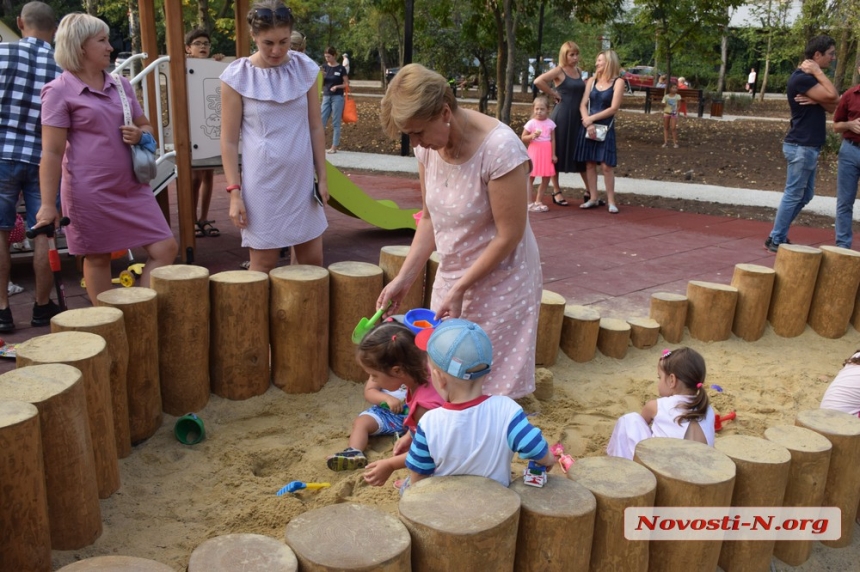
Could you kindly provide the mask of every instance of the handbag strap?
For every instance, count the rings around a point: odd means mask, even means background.
[[[117,87],[119,95],[123,108],[124,120],[124,124],[127,126],[133,125],[130,108],[124,86],[121,78],[114,76],[117,83]]]

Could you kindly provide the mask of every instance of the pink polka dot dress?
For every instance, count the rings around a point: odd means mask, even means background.
[[[525,147],[518,136],[506,125],[500,123],[488,135],[476,153],[462,165],[452,165],[443,160],[436,151],[419,147],[415,149],[416,158],[425,166],[425,199],[433,224],[437,249],[441,258],[434,285],[431,306],[437,309],[453,285],[476,260],[497,233],[490,206],[488,182],[506,174],[529,160]],[[466,292],[461,317],[477,323],[488,333],[493,345],[494,361],[491,373],[483,379],[483,393],[518,398],[534,392],[535,350],[542,284],[542,275],[537,242],[527,221],[523,237],[511,255],[494,270]],[[527,188],[524,183],[522,208],[527,209]]]
[[[242,246],[257,249],[273,249],[300,244],[321,236],[327,226],[324,208],[316,202],[313,195],[314,167],[308,116],[307,91],[316,85],[319,66],[302,53],[290,51],[288,60],[281,66],[270,68],[257,67],[247,58],[240,58],[231,63],[221,75],[221,80],[242,96],[243,115],[241,128],[242,188],[248,221],[248,227],[242,230]]]

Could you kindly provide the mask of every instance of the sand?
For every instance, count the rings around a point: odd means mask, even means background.
[[[122,488],[101,504],[104,532],[94,545],[81,550],[52,552],[54,568],[91,556],[113,554],[150,558],[184,571],[194,548],[211,537],[229,533],[259,533],[282,541],[286,525],[294,515],[341,501],[369,504],[396,515],[399,497],[391,482],[401,474],[395,473],[384,488],[365,485],[360,471],[334,473],[326,468],[324,457],[345,447],[353,418],[365,407],[361,385],[332,377],[318,394],[289,396],[273,386],[262,396],[237,403],[214,396],[199,414],[206,424],[207,439],[197,446],[182,446],[173,436],[174,417],[167,416],[158,432],[121,461]],[[793,423],[798,411],[818,407],[822,394],[843,363],[860,345],[860,334],[852,328],[842,339],[827,341],[808,329],[801,337],[782,339],[768,329],[762,340],[751,344],[736,338],[726,342],[702,343],[686,338],[684,342],[704,354],[708,369],[707,384],[722,386],[723,393],[708,389],[717,412],[737,411],[737,419],[728,423],[719,435],[762,435],[768,426]],[[616,418],[629,411],[639,411],[646,400],[656,397],[656,363],[665,344],[646,350],[631,349],[622,361],[600,356],[585,364],[573,363],[562,352],[552,370],[555,396],[543,403],[531,396],[520,401],[533,423],[541,428],[551,444],[560,440],[574,457],[603,455]],[[860,526],[855,526],[853,544],[845,549],[832,549],[816,544],[811,560],[797,569],[774,560],[776,570],[846,570],[854,567],[860,554]],[[277,497],[274,492],[292,480],[331,482],[331,488]],[[393,438],[373,438],[367,455],[372,460],[390,455]],[[515,460],[512,472],[521,474],[524,464]]]

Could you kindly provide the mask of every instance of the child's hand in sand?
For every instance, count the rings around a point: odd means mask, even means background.
[[[412,443],[412,437],[411,433],[407,431],[404,435],[397,440],[394,445],[392,455],[395,457],[404,454],[408,453]]]
[[[389,464],[389,459],[378,460],[367,465],[363,475],[366,482],[373,486],[383,486],[387,481],[394,469]]]

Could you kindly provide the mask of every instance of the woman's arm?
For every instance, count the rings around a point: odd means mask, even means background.
[[[320,192],[324,202],[327,203],[330,197],[327,185],[327,171],[325,155],[325,133],[321,117],[321,109],[316,81],[307,92],[308,116],[308,121],[311,137],[312,152],[315,171]]]
[[[68,129],[42,125],[42,153],[39,171],[41,202],[41,206],[36,215],[36,222],[34,229],[51,224],[58,225],[60,217],[56,207],[56,199],[61,179],[62,163],[67,140]]]
[[[499,267],[501,263],[512,254],[523,237],[527,222],[527,196],[528,162],[525,162],[506,174],[488,182],[488,193],[491,210],[496,229],[496,234],[465,274],[452,286],[436,313],[438,318],[447,317],[460,317],[464,295],[476,283]]]
[[[544,73],[534,80],[534,85],[543,92],[553,97],[556,103],[561,102],[561,97],[555,86],[555,80],[564,74],[563,70],[561,66],[557,66],[551,70]]]
[[[425,266],[427,261],[435,248],[435,238],[431,216],[424,200],[421,219],[418,225],[406,259],[398,274],[382,291],[377,301],[377,308],[387,308],[385,316],[396,314],[400,302],[406,294]],[[419,163],[419,178],[423,200],[425,196],[425,170],[423,164]],[[391,301],[391,308],[387,307]]]
[[[584,127],[588,127],[594,122],[589,115],[589,96],[593,88],[595,77],[587,79],[585,91],[580,103],[580,114],[582,118],[582,123]]]
[[[247,216],[242,198],[241,179],[241,174],[239,166],[239,139],[242,119],[243,107],[241,95],[226,83],[221,81],[221,102],[222,108],[220,141],[222,160],[227,186],[240,186],[237,190],[230,191],[230,200],[229,215],[234,224],[241,229],[247,226]]]

